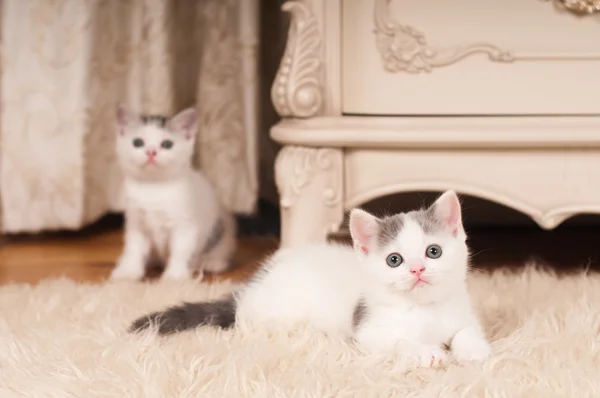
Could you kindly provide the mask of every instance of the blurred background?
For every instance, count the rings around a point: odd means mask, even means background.
[[[195,103],[200,113],[200,127],[195,166],[202,170],[214,185],[222,202],[238,216],[242,243],[239,255],[244,271],[239,275],[247,275],[263,255],[277,247],[280,230],[279,195],[275,182],[274,163],[281,146],[269,136],[270,128],[282,120],[273,105],[271,90],[285,50],[293,14],[282,12],[283,0],[5,0],[0,3],[1,22],[0,203],[1,246],[0,251],[0,281],[35,281],[47,276],[66,275],[87,280],[106,277],[121,249],[122,218],[121,177],[114,155],[114,108],[119,101],[148,114],[170,115]],[[523,62],[560,56],[596,67],[594,74],[577,76],[565,61],[563,74],[519,70],[521,82],[531,80],[532,87],[522,84],[512,91],[514,101],[561,94],[557,91],[538,92],[544,84],[582,89],[582,97],[572,98],[573,90],[550,104],[546,116],[561,116],[553,104],[563,102],[567,113],[577,109],[589,116],[600,117],[600,36],[599,1],[490,0],[453,2],[452,8],[440,0],[401,0],[393,1],[357,0],[324,2],[296,1],[301,7],[300,13],[315,7],[320,30],[342,29],[347,38],[364,37],[378,20],[370,10],[375,6],[385,6],[389,15],[410,21],[404,36],[391,46],[406,46],[406,36],[421,46],[444,37],[442,28],[451,28],[447,37],[483,47],[484,56],[471,60],[452,60],[476,66],[505,55],[485,46],[490,36],[503,40],[502,31],[482,26],[502,26],[520,38]],[[464,195],[465,226],[471,230],[476,264],[521,264],[534,258],[562,266],[597,265],[600,218],[593,214],[580,214],[551,231],[544,231],[527,216],[497,203]],[[438,192],[413,192],[384,196],[363,205],[376,213],[396,212],[430,203]],[[464,92],[441,100],[436,92],[403,91],[403,97],[413,96],[421,115],[429,113],[422,103],[433,97],[430,114],[436,115],[445,103],[478,103],[476,84],[465,84]],[[376,104],[372,80],[361,78],[358,65],[353,84],[343,86],[346,90],[359,89]],[[429,27],[426,37],[412,26]],[[560,21],[561,29],[554,29],[553,21]],[[541,32],[547,32],[547,41],[540,39]],[[361,101],[350,99],[350,108]],[[433,73],[449,73],[442,67]],[[465,71],[464,81],[474,77]]]

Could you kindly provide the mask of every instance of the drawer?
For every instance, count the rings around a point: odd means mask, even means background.
[[[550,0],[342,0],[342,109],[345,114],[386,115],[573,115],[600,114],[600,13],[578,16]]]

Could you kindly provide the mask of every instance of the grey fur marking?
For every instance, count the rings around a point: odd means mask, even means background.
[[[396,238],[403,226],[404,222],[404,214],[397,214],[396,215],[388,216],[383,218],[379,220],[379,231],[377,237],[377,241],[380,248],[386,247],[390,242]]]
[[[407,216],[415,220],[421,227],[426,234],[435,234],[440,232],[444,230],[445,226],[441,220],[437,216],[435,212],[435,205],[434,205],[426,209],[413,211],[407,214]]]
[[[167,335],[193,329],[197,327],[209,325],[215,326],[226,329],[232,326],[235,322],[235,316],[237,308],[237,303],[233,295],[231,294],[222,299],[210,302],[184,303],[179,306],[172,307],[165,310],[148,314],[139,318],[133,322],[129,329],[130,332],[138,332],[153,326],[157,326],[159,335]]]
[[[158,115],[141,115],[140,118],[143,124],[153,124],[158,126],[159,127],[164,128],[168,122],[169,118],[164,116]]]
[[[435,212],[435,204],[426,209],[416,210],[406,213],[402,213],[385,217],[379,220],[379,230],[377,238],[377,242],[380,248],[384,248],[395,239],[403,228],[405,218],[409,218],[418,223],[426,234],[435,234],[444,230],[445,226],[443,222],[437,216]]]
[[[367,309],[366,304],[362,298],[361,297],[357,303],[353,313],[353,327],[356,328],[362,321],[366,316],[367,314]]]
[[[224,234],[225,230],[225,226],[222,218],[218,218],[212,229],[211,233],[201,253],[208,253],[214,249],[218,244],[222,238]]]

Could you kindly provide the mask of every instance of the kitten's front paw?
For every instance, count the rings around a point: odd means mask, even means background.
[[[491,354],[491,348],[487,342],[483,340],[477,340],[469,342],[470,343],[465,342],[461,344],[455,344],[452,349],[452,353],[454,357],[458,360],[471,361],[479,361],[487,359]]]
[[[110,275],[110,280],[139,280],[143,278],[145,271],[143,268],[137,267],[129,266],[125,263],[121,263],[116,266],[112,271]]]
[[[432,345],[427,345],[419,345],[413,348],[409,354],[409,361],[413,364],[419,367],[437,367],[448,361],[448,355],[439,347]]]
[[[490,345],[484,338],[468,329],[459,332],[454,338],[451,345],[452,356],[459,361],[479,361],[484,360],[490,356],[492,352]]]
[[[167,268],[163,273],[161,277],[161,280],[168,281],[182,281],[187,280],[191,278],[191,273],[185,269],[181,270],[179,269]]]
[[[229,268],[230,268],[230,262],[226,260],[209,260],[211,261],[206,261],[202,263],[201,268],[202,269],[210,273],[216,274],[221,273],[225,271]]]

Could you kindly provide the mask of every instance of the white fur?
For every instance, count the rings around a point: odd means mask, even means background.
[[[355,210],[351,216],[350,226],[354,239],[354,248],[333,244],[316,244],[295,248],[282,249],[271,258],[260,272],[237,296],[239,321],[264,323],[283,320],[303,322],[307,321],[328,332],[342,333],[355,338],[361,348],[372,354],[398,355],[420,366],[434,366],[448,359],[444,345],[449,345],[454,358],[460,360],[481,360],[490,355],[490,348],[471,305],[466,283],[468,264],[468,253],[465,234],[460,221],[460,208],[455,193],[449,192],[438,199],[437,205],[444,213],[439,215],[449,227],[433,235],[426,233],[410,214],[406,214],[399,234],[385,248],[378,248],[372,240],[378,231],[378,219],[361,210]],[[366,302],[367,312],[357,329],[353,330],[353,315],[357,303],[361,298]],[[429,282],[412,288],[417,277],[410,272],[410,266],[415,263],[424,264],[425,270],[421,276]],[[386,260],[389,253],[399,252],[406,262],[395,268],[388,266]],[[442,249],[442,256],[434,260],[424,255],[430,244],[438,244]],[[447,206],[446,201],[455,201]]]
[[[196,127],[196,114],[194,109],[186,109],[169,121],[165,129],[155,124],[141,124],[139,117],[120,109],[117,142],[118,159],[124,175],[125,215],[126,221],[124,250],[111,274],[111,279],[138,279],[143,277],[148,262],[155,259],[165,264],[164,279],[188,279],[194,270],[214,272],[222,272],[227,268],[236,245],[235,238],[235,220],[220,204],[214,190],[203,174],[191,167]],[[223,219],[225,231],[218,245],[207,253],[201,253],[211,235],[218,218]],[[154,164],[148,164],[147,150],[157,150]],[[169,149],[161,148],[161,142],[166,139],[173,141],[173,147]],[[134,138],[142,138],[145,146],[138,148],[133,146]]]
[[[395,240],[382,250],[375,250],[364,257],[364,263],[370,269],[365,297],[369,313],[357,331],[356,340],[370,352],[385,352],[396,351],[423,366],[436,365],[447,359],[443,346],[449,344],[455,359],[483,359],[489,355],[489,348],[470,303],[465,280],[467,273],[468,252],[463,237],[453,237],[448,234],[427,235],[415,221],[407,217],[403,228]],[[423,262],[426,269],[422,275],[430,283],[414,286],[417,277],[409,272],[409,268],[413,262]],[[395,269],[386,264],[387,254],[400,252],[406,262]],[[430,244],[439,244],[444,251],[439,259],[430,259],[423,255]],[[470,340],[466,341],[461,336],[469,334]],[[456,335],[459,339],[458,344],[452,340]]]
[[[350,335],[352,331],[352,318],[354,309],[362,290],[362,281],[360,264],[352,250],[346,246],[331,244],[314,244],[307,247],[282,249],[266,262],[264,266],[248,285],[239,293],[237,316],[251,322],[264,323],[274,321],[303,322],[308,321],[320,328],[329,332],[340,332]]]

